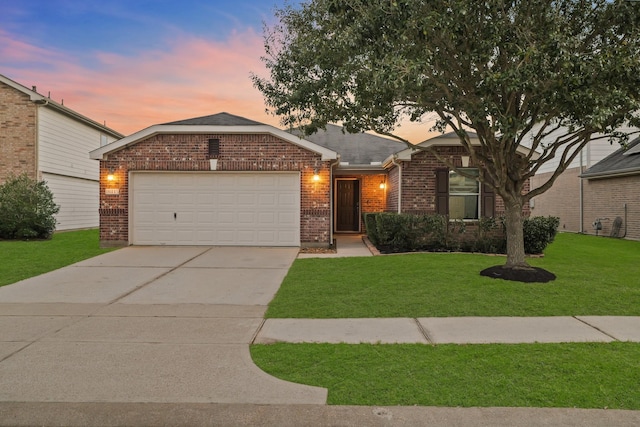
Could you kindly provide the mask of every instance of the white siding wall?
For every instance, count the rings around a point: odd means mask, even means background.
[[[615,142],[612,144],[606,139],[590,141],[583,151],[582,156],[582,165],[586,168],[590,167],[618,149],[621,146]],[[558,150],[555,158],[545,163],[537,173],[541,174],[555,171],[559,164],[559,160],[562,155],[562,151]],[[551,134],[546,140],[552,141],[558,136],[562,135],[567,130],[563,128]],[[568,168],[575,168],[580,166],[580,160],[581,156],[579,153]],[[626,132],[638,131],[637,129],[628,127],[623,127],[618,130]],[[525,137],[522,145],[531,146],[530,139]],[[531,132],[532,136],[540,128],[536,127]]]
[[[38,154],[39,171],[46,173],[52,173],[65,176],[70,176],[95,180],[99,179],[99,162],[89,158],[89,151],[99,148],[101,132],[97,129],[92,128],[45,107],[40,107],[38,114],[38,137],[39,141]]]
[[[95,181],[49,174],[43,173],[42,179],[47,182],[47,185],[54,195],[54,200],[56,204],[60,205],[60,210],[56,217],[57,222],[56,229],[60,231],[76,229],[97,227],[99,222],[98,207],[99,209],[99,183]]]
[[[55,202],[61,206],[60,212],[57,216],[58,223],[57,230],[66,230],[80,228],[97,227],[99,223],[98,212],[99,200],[99,162],[89,158],[89,151],[100,147],[101,135],[100,130],[88,126],[46,107],[40,107],[38,111],[38,169],[43,179],[48,182],[49,188],[53,191]]]

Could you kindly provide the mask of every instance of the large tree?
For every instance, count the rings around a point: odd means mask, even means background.
[[[331,122],[342,122],[349,132],[369,130],[403,140],[393,132],[402,120],[421,120],[427,113],[435,113],[437,129],[453,128],[480,171],[479,180],[495,189],[504,201],[507,238],[507,268],[527,268],[523,242],[523,207],[531,198],[546,191],[588,142],[595,138],[612,138],[623,144],[628,136],[615,131],[624,123],[638,124],[634,114],[640,106],[640,3],[628,1],[522,0],[311,0],[298,6],[289,6],[277,11],[278,24],[265,30],[265,62],[269,77],[252,76],[255,85],[264,95],[267,106],[289,126],[303,126],[309,134]],[[560,165],[545,184],[526,193],[525,185],[544,163],[554,160]],[[476,131],[480,144],[472,146],[467,130]],[[534,149],[526,156],[517,150],[521,143]],[[440,159],[455,169],[445,157]]]

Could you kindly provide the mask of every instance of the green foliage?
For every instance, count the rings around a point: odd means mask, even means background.
[[[378,248],[387,252],[402,252],[420,250],[432,250],[447,249],[448,236],[454,231],[448,224],[446,218],[440,215],[423,215],[388,213],[368,213],[365,217],[365,224],[369,240]]]
[[[526,184],[545,162],[558,161],[557,171],[564,170],[595,135],[625,143],[629,136],[615,130],[625,123],[640,125],[636,112],[640,109],[640,9],[637,2],[621,0],[559,1],[447,0],[420,1],[312,0],[295,7],[290,5],[276,12],[280,22],[265,34],[267,78],[253,76],[254,85],[263,93],[267,105],[287,127],[303,126],[308,134],[330,123],[341,122],[349,132],[372,130],[391,137],[399,123],[407,118],[413,121],[428,120],[427,113],[435,113],[437,130],[455,129],[474,164],[481,165],[479,180],[494,189],[507,202],[509,235],[516,240],[509,248],[524,247],[518,214],[529,199],[549,189],[558,175],[527,193]],[[509,254],[508,263],[517,265],[525,263],[522,250]],[[479,145],[471,145],[467,130],[477,132]],[[524,143],[534,149],[523,156],[517,148]],[[449,158],[439,157],[440,161],[455,169]]]
[[[44,181],[36,181],[24,174],[16,177],[12,175],[0,188],[0,239],[46,239],[50,238],[55,229],[56,223],[55,214],[59,213],[59,206],[54,203],[52,194]]]
[[[531,254],[542,254],[547,245],[553,242],[557,233],[560,222],[559,218],[549,216],[547,217],[534,217],[525,219],[523,224],[524,236],[525,252]]]
[[[374,246],[384,252],[437,251],[454,251],[492,253],[504,253],[506,248],[503,219],[497,221],[494,217],[482,218],[475,222],[468,224],[461,220],[454,220],[450,221],[444,216],[426,214],[422,215],[389,213],[366,213],[364,217],[367,235]],[[553,242],[559,225],[559,217],[533,217],[524,220],[524,235],[525,253],[530,254],[541,254],[549,243]],[[472,225],[476,231],[472,234],[466,232]]]

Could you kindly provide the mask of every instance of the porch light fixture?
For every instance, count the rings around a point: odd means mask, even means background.
[[[386,188],[386,184],[384,180],[382,182],[381,180],[379,187],[380,189],[384,189]]]
[[[313,181],[317,182],[321,180],[320,179],[319,172],[317,168],[315,168],[314,171],[313,177]]]
[[[463,167],[465,168],[469,166],[469,164],[470,156],[461,156],[462,166]]]
[[[109,181],[111,182],[115,180],[114,171],[115,173],[114,168],[109,168],[109,171],[107,177],[107,181]]]

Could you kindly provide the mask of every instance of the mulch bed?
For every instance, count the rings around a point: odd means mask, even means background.
[[[498,279],[528,283],[546,283],[556,279],[556,275],[548,271],[538,267],[520,268],[515,268],[507,267],[504,265],[496,265],[483,270],[479,273],[483,276]]]

